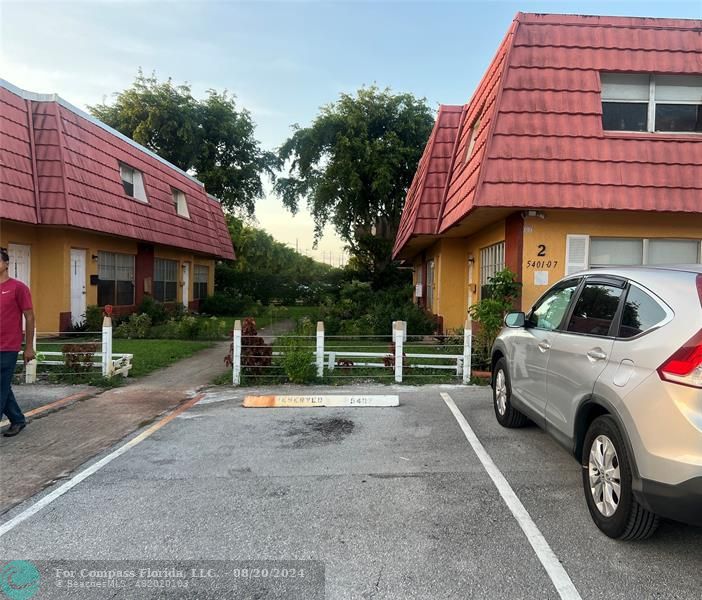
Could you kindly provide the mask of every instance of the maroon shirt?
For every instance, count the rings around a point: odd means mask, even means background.
[[[33,309],[30,290],[25,284],[17,280],[11,278],[0,285],[0,351],[21,351],[23,339],[23,324],[22,319],[23,311]]]

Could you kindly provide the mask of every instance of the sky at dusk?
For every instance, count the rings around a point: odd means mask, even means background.
[[[702,19],[702,0],[688,1],[563,2],[557,1],[493,2],[373,2],[301,2],[239,1],[143,2],[133,1],[49,2],[0,0],[0,76],[21,88],[40,93],[56,93],[81,108],[107,99],[131,83],[139,67],[162,78],[172,77],[176,83],[189,82],[196,96],[202,96],[207,88],[226,89],[236,95],[239,105],[248,109],[257,125],[257,137],[265,148],[276,149],[290,133],[290,124],[308,125],[322,105],[332,102],[343,92],[352,92],[363,85],[374,84],[425,97],[434,109],[439,103],[462,104],[469,99],[517,11],[690,18]],[[260,225],[277,238],[320,259],[340,261],[342,242],[329,229],[316,252],[312,251],[313,223],[304,208],[293,219],[278,199],[269,192],[257,205],[256,217]]]

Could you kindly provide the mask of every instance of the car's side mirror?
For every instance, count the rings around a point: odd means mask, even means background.
[[[506,327],[511,328],[519,328],[525,326],[525,312],[511,312],[506,315],[504,319],[504,323]]]

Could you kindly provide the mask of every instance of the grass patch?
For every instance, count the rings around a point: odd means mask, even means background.
[[[132,361],[133,366],[128,377],[140,377],[190,356],[201,350],[212,346],[211,342],[183,340],[121,340],[114,339],[113,344],[113,352],[118,353],[134,354]]]
[[[232,385],[232,375],[231,371],[229,372],[223,373],[219,375],[212,380],[212,385],[221,386],[228,385]]]
[[[183,340],[152,340],[148,339],[140,340],[113,339],[113,352],[117,354],[133,354],[132,367],[129,373],[129,379],[140,377],[190,356],[201,350],[212,346],[212,342]],[[84,373],[66,373],[67,367],[43,365],[40,361],[37,368],[38,379],[52,382],[73,383],[85,383],[99,387],[108,388],[120,386],[126,381],[122,376],[118,375],[109,379],[102,377],[98,368],[90,368]],[[89,341],[94,342],[92,338],[74,338],[70,339],[39,341],[37,345],[37,353],[60,350],[66,342],[77,343]],[[47,357],[54,361],[56,357]]]
[[[303,317],[308,317],[314,321],[318,308],[311,306],[269,306],[263,307],[255,306],[240,316],[232,316],[218,317],[218,320],[226,322],[226,330],[228,333],[232,331],[236,320],[242,320],[247,317],[253,317],[259,330],[284,320],[291,320],[296,322]]]

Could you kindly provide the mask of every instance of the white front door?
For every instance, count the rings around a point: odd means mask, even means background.
[[[82,249],[71,249],[70,254],[71,295],[71,321],[73,325],[77,325],[81,323],[85,320],[86,310],[86,251]]]
[[[31,270],[31,245],[11,244],[8,245],[8,252],[10,259],[10,277],[19,280],[30,288]]]
[[[182,298],[182,302],[185,308],[188,309],[189,303],[190,278],[189,263],[183,263],[183,279]]]

